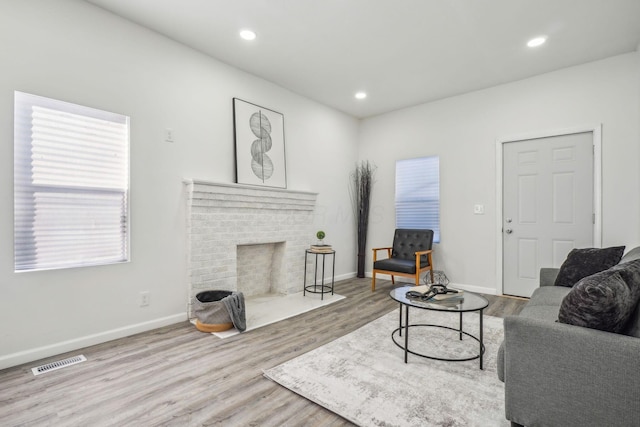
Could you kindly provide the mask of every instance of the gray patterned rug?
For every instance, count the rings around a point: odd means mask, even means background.
[[[343,337],[264,372],[266,377],[360,426],[448,426],[509,426],[504,416],[504,385],[497,379],[496,368],[497,349],[502,339],[502,319],[484,315],[484,341],[486,348],[483,371],[479,370],[478,360],[459,362],[434,361],[409,354],[408,363],[404,363],[403,351],[392,342],[391,331],[398,327],[398,311],[396,310]],[[477,354],[478,343],[466,336],[460,341],[456,332],[440,328],[413,328],[410,334],[409,349],[439,357],[460,357]],[[410,313],[410,323],[431,323],[456,327],[458,315],[413,309]],[[466,313],[464,317],[464,330],[478,336],[478,318],[476,313]]]

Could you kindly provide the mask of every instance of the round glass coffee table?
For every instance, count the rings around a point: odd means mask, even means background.
[[[419,299],[406,297],[406,293],[415,286],[406,286],[390,290],[390,297],[399,303],[399,327],[392,332],[392,339],[396,345],[404,350],[404,360],[406,364],[409,352],[414,355],[430,359],[448,361],[465,361],[479,359],[479,367],[483,370],[483,356],[485,349],[483,342],[483,311],[489,304],[488,300],[477,294],[465,291],[462,298],[437,301],[424,301]],[[456,358],[445,358],[426,355],[409,349],[409,329],[432,327],[454,330],[462,341],[464,335],[476,340],[479,344],[478,354],[470,357]],[[447,326],[432,324],[409,324],[409,308],[417,308],[425,310],[455,313],[459,313],[459,328],[454,328]],[[463,312],[479,312],[479,333],[477,337],[463,330],[462,326]]]

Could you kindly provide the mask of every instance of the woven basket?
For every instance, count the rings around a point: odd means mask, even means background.
[[[198,330],[205,332],[217,332],[231,329],[233,326],[232,320],[222,300],[233,293],[230,291],[204,291],[197,294],[194,300],[193,305],[194,313],[197,319],[195,325]]]

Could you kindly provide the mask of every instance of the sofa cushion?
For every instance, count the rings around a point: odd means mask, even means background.
[[[619,263],[623,255],[625,246],[616,246],[618,247],[601,248],[591,248],[575,249],[571,250],[566,259],[561,266],[555,281],[555,286],[562,286],[571,287],[583,278],[605,270]]]
[[[640,259],[621,264],[599,273],[581,279],[566,296],[562,301],[558,316],[559,322],[611,332],[621,333],[626,331],[630,320],[640,299]]]
[[[546,267],[548,268],[540,268],[540,280],[539,282],[541,287],[546,286],[553,286],[559,272],[559,268],[552,268]]]
[[[638,259],[640,259],[640,246],[632,249],[623,256],[620,262],[620,263],[624,263],[632,261]]]
[[[559,308],[559,307],[563,299],[571,290],[571,288],[560,286],[543,286],[535,289],[526,306],[551,305]]]
[[[546,320],[552,322],[557,321],[559,313],[560,307],[559,305],[531,305],[527,304],[518,315],[522,317],[542,320]]]

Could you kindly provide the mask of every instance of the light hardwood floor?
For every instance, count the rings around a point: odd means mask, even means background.
[[[370,291],[370,279],[352,279],[336,283],[335,291],[347,298],[325,307],[252,331],[222,340],[198,331],[189,323],[185,322],[20,366],[0,371],[0,426],[218,426],[351,426],[349,422],[263,377],[262,371],[300,355],[348,333],[397,308],[397,304],[387,294],[392,288],[391,281],[379,280],[375,294]],[[484,314],[498,316],[518,313],[526,301],[505,297],[486,296],[491,302]],[[83,353],[89,361],[35,377],[31,373],[31,367],[72,356]],[[375,343],[371,343],[371,351],[375,351]]]

